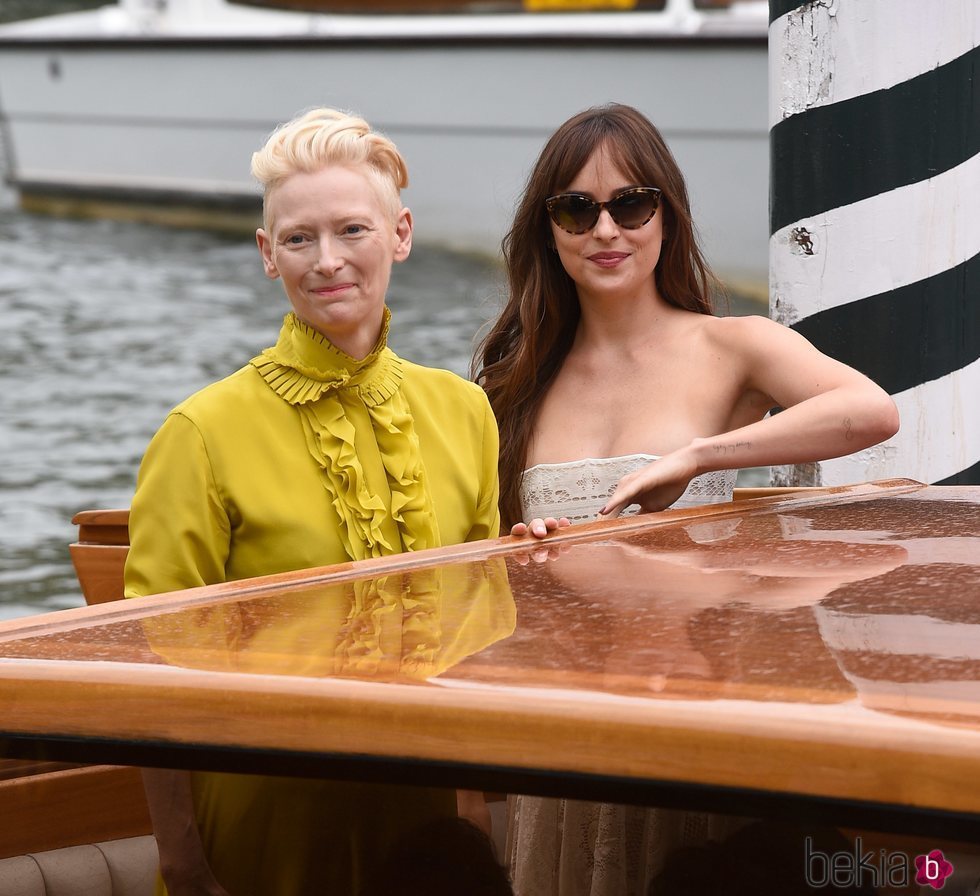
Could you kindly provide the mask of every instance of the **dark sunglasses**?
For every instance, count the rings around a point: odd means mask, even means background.
[[[572,234],[581,234],[595,227],[603,209],[607,210],[617,225],[626,229],[639,229],[653,217],[658,209],[662,191],[653,187],[638,187],[623,191],[606,202],[598,202],[583,194],[574,192],[558,194],[547,199],[545,203],[552,221],[563,230]]]

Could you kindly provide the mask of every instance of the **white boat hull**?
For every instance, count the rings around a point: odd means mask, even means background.
[[[513,38],[473,39],[282,39],[75,41],[5,40],[0,33],[0,85],[8,182],[24,194],[67,194],[253,205],[258,192],[249,175],[250,156],[275,125],[308,106],[328,105],[357,111],[395,140],[408,160],[412,182],[404,198],[415,214],[418,241],[478,252],[496,253],[527,175],[547,136],[566,118],[587,106],[614,101],[636,105],[660,126],[687,176],[695,214],[710,261],[727,280],[764,286],[768,261],[767,45],[760,39]]]

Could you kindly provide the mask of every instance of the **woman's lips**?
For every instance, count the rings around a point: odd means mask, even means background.
[[[327,296],[335,295],[352,287],[354,283],[344,282],[346,283],[333,284],[331,285],[318,287],[312,290],[316,295]]]
[[[602,267],[614,267],[628,257],[628,253],[616,252],[600,252],[589,256],[590,261]]]

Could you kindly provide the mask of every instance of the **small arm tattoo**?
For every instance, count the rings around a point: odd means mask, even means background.
[[[847,441],[853,440],[854,436],[852,429],[852,422],[850,417],[848,417],[843,419],[844,432],[844,436]]]
[[[752,444],[750,441],[739,441],[732,444],[714,446],[714,452],[727,455],[736,453],[739,449],[746,448],[750,448]]]

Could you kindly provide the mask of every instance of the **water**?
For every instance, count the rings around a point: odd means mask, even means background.
[[[33,216],[7,209],[0,221],[0,376],[3,384],[0,437],[0,619],[83,604],[66,547],[76,536],[70,518],[81,509],[128,507],[138,464],[148,441],[168,410],[190,393],[232,372],[274,340],[287,305],[279,284],[263,277],[257,249],[250,240],[129,223],[73,221]],[[476,331],[498,311],[504,284],[498,267],[489,260],[416,246],[410,259],[395,269],[388,298],[393,314],[391,346],[410,360],[467,374]],[[759,485],[763,476],[751,473],[739,482]],[[736,302],[732,311],[759,310],[758,306]]]
[[[23,19],[59,13],[63,13],[96,8],[108,4],[108,0],[0,0],[0,22],[18,21]]]

